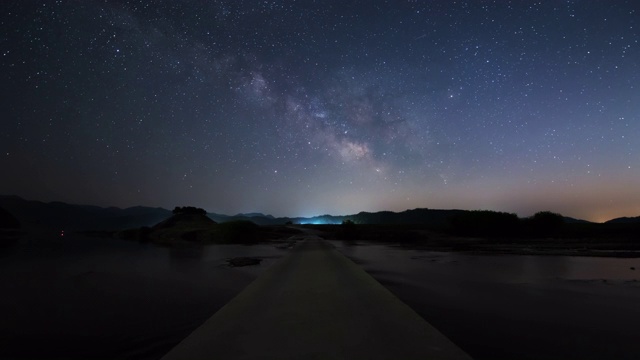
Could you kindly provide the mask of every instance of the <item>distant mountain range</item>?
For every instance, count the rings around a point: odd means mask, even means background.
[[[609,220],[604,223],[608,224],[623,224],[636,223],[640,223],[640,216],[636,217],[622,217]]]
[[[114,207],[103,208],[95,206],[70,204],[59,202],[45,202],[25,200],[17,196],[0,196],[0,208],[7,211],[2,213],[8,220],[10,215],[19,221],[21,227],[27,229],[102,230],[116,230],[146,226],[152,226],[170,217],[172,212],[168,209],[139,206],[122,209]],[[207,216],[219,223],[237,220],[248,220],[260,225],[305,224],[339,224],[346,220],[350,220],[358,224],[421,224],[429,226],[446,226],[452,217],[467,212],[467,210],[412,209],[400,212],[383,211],[377,212],[361,212],[357,214],[337,216],[333,215],[324,215],[312,217],[276,217],[259,213],[251,213],[237,214],[232,216],[208,212]],[[640,223],[640,217],[630,218],[625,218],[610,219],[607,223]],[[565,217],[566,223],[588,223],[588,221]]]
[[[573,218],[571,217],[563,216],[565,223],[592,223],[592,222],[585,220]]]
[[[222,215],[213,213],[207,215],[217,222],[222,222],[236,220],[249,220],[259,225],[274,225],[290,223],[295,224],[339,224],[346,220],[350,220],[358,224],[422,224],[432,226],[437,226],[446,225],[447,221],[453,216],[465,212],[465,210],[445,210],[423,209],[416,209],[400,212],[382,211],[373,213],[367,212],[361,212],[357,214],[349,215],[323,215],[312,217],[282,217],[276,218],[270,215],[265,215],[260,213],[240,214],[233,216]]]
[[[69,204],[61,202],[43,202],[26,200],[16,196],[0,196],[0,207],[18,219],[21,228],[34,229],[81,230],[111,230],[152,225],[165,219],[171,215],[171,211],[164,209],[139,206],[124,209],[113,207],[106,208],[94,206]]]

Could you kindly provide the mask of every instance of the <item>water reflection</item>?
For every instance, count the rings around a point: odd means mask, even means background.
[[[334,242],[339,251],[351,258],[428,321],[477,359],[601,359],[605,358],[636,359],[640,351],[636,328],[640,318],[640,271],[640,259],[556,256],[486,255],[423,251],[363,242],[358,246],[347,246],[340,242]]]
[[[461,253],[425,251],[375,243],[360,242],[356,244],[340,241],[332,242],[340,252],[362,264],[374,264],[391,268],[400,272],[418,271],[428,269],[432,274],[444,273],[448,277],[463,277],[467,279],[492,279],[503,282],[522,283],[538,283],[556,279],[577,280],[598,279],[611,280],[640,281],[640,258],[585,257],[575,256],[513,255],[476,255]]]
[[[571,263],[572,259],[564,256],[557,256],[543,257],[542,262],[539,256],[532,256],[524,255],[519,259],[522,266],[521,276],[519,280],[523,282],[541,282],[556,278],[562,278],[566,275]]]
[[[0,230],[0,259],[11,256],[15,252],[17,247],[20,242],[22,237],[22,233],[18,232],[10,231],[4,231]]]
[[[197,260],[202,260],[205,254],[205,250],[204,246],[185,246],[183,247],[177,247],[169,248],[169,252],[170,260],[174,262],[184,263],[184,259]]]
[[[270,265],[287,252],[268,245],[244,246],[240,245],[202,246],[171,248],[107,238],[90,238],[72,235],[63,238],[42,234],[30,234],[3,253],[0,263],[0,289],[4,289],[0,301],[0,308],[5,310],[0,323],[0,358],[158,358],[230,300]],[[237,268],[226,267],[225,258],[236,256],[254,256],[266,259],[260,265]]]

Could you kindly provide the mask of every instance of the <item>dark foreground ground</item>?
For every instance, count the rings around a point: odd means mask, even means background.
[[[14,244],[0,247],[0,313],[0,358],[83,358],[158,359],[201,324],[279,259],[290,252],[298,231],[316,231],[351,259],[475,359],[636,359],[640,349],[636,334],[640,316],[640,263],[633,242],[621,237],[547,238],[478,238],[457,236],[416,226],[359,226],[356,233],[345,232],[340,224],[319,227],[307,226],[299,230],[283,227],[264,228],[266,242],[253,242],[249,245],[201,245],[182,241],[176,246],[75,235],[42,234],[16,237]],[[229,267],[227,259],[248,256],[262,260],[257,266]]]

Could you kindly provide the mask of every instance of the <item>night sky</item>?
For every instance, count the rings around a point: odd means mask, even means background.
[[[398,211],[419,207],[499,210],[528,216],[543,209],[595,221],[640,214],[640,1],[443,1],[435,0],[361,1],[96,1],[2,1],[0,5],[0,117],[0,194],[21,196],[28,199],[123,207],[192,205],[217,213],[262,212],[280,216],[304,216],[386,210]]]

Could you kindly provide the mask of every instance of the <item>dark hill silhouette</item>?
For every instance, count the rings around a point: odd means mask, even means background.
[[[271,215],[266,215],[262,213],[253,212],[251,213],[240,213],[233,216],[236,217],[244,217],[248,218],[261,217],[272,219],[274,219],[276,218]]]
[[[0,196],[0,206],[15,216],[19,221],[23,229],[107,230],[118,230],[131,227],[150,226],[168,217],[172,213],[167,209],[138,206],[122,209],[114,207],[107,208],[85,205],[77,205],[60,202],[52,202],[48,203],[26,200],[16,196]]]
[[[418,224],[432,226],[447,226],[453,216],[465,212],[465,210],[454,210],[420,209],[420,208],[396,213],[391,211],[369,212],[361,212],[357,214],[349,215],[331,215],[327,214],[311,217],[275,217],[258,213],[242,214],[231,216],[212,213],[206,214],[211,218],[220,223],[228,221],[241,220],[247,220],[255,223],[259,225],[283,225],[290,222],[293,224],[340,224],[347,219],[357,224]]]
[[[606,224],[639,224],[640,222],[640,216],[636,217],[622,217],[609,220],[604,223]]]
[[[0,208],[0,229],[16,229],[20,228],[20,223],[18,219],[9,212],[2,208]]]
[[[266,215],[259,213],[238,214],[233,216],[215,213],[207,213],[207,216],[219,223],[222,223],[232,221],[250,221],[258,225],[281,225],[285,223],[291,219],[284,217],[282,218],[276,218],[271,215]]]
[[[45,203],[38,201],[29,201],[16,196],[0,196],[0,206],[14,216],[19,222],[23,229],[88,230],[118,230],[152,226],[170,217],[173,211],[165,209],[139,206],[122,209],[114,207],[107,208],[85,205],[77,205],[58,202]],[[362,212],[350,215],[323,215],[312,217],[276,217],[259,213],[246,213],[232,216],[206,212],[200,208],[199,212],[217,223],[240,221],[247,221],[259,225],[284,225],[288,223],[297,224],[340,224],[347,220],[360,224],[419,225],[442,229],[451,227],[455,218],[460,223],[461,216],[465,215],[462,220],[476,222],[474,226],[480,233],[493,233],[485,231],[486,227],[479,218],[481,213],[473,215],[476,219],[471,221],[468,210],[451,210],[418,208],[399,212],[384,211],[376,212]],[[631,224],[640,223],[640,217],[633,218],[619,218],[610,220],[605,224]],[[564,223],[579,225],[597,224],[578,219],[563,217]],[[488,212],[491,216],[486,218],[495,222],[500,213]],[[502,218],[509,224],[508,215]],[[499,231],[498,233],[507,234],[508,232]]]
[[[383,211],[374,213],[362,212],[352,216],[346,216],[344,220],[350,220],[357,224],[417,224],[438,227],[442,227],[449,226],[453,218],[466,212],[463,210],[444,210],[436,209],[419,208],[411,210],[407,210],[400,212]]]
[[[185,207],[176,206],[172,212],[172,213],[176,215],[180,214],[191,215],[201,215],[206,216],[207,213],[205,209],[189,206],[183,206]]]
[[[152,230],[157,230],[180,227],[187,227],[206,228],[216,224],[216,222],[203,214],[195,213],[177,213],[166,219],[151,227]]]
[[[229,221],[219,224],[207,216],[204,209],[192,207],[176,207],[173,211],[173,215],[151,227],[144,227],[137,229],[130,229],[119,232],[118,237],[143,241],[151,241],[156,243],[169,245],[186,242],[195,243],[250,243],[261,240],[257,235],[260,229],[255,223],[244,220]]]
[[[586,220],[573,218],[574,217],[563,216],[564,220],[565,223],[570,224],[592,224],[594,223]]]
[[[213,233],[217,231],[216,222],[206,216],[206,210],[193,207],[176,207],[170,217],[158,223],[150,228],[144,227],[138,230],[133,229],[124,233],[124,237],[133,237],[141,240],[152,241],[160,243],[171,243],[176,241],[205,242],[210,241],[213,237]]]

